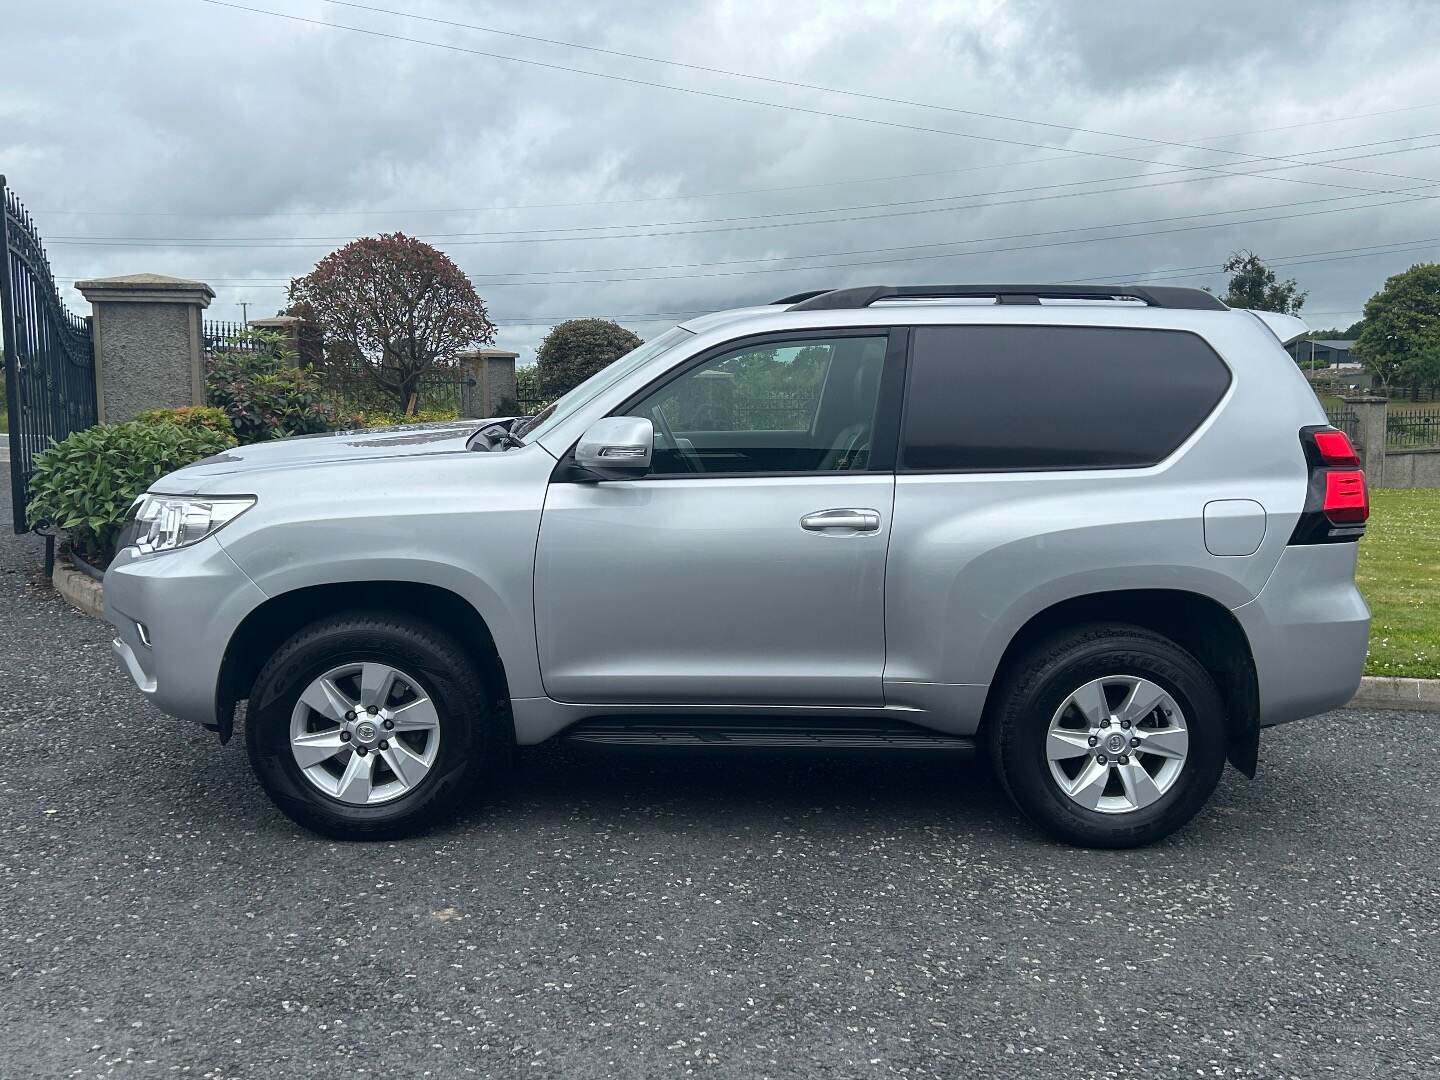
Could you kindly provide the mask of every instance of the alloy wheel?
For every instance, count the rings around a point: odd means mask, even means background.
[[[389,802],[408,793],[424,780],[436,760],[440,739],[439,715],[429,694],[414,677],[383,662],[357,662],[335,667],[314,679],[301,694],[291,714],[290,746],[295,762],[308,782],[330,797],[351,805],[371,806]]]
[[[1183,771],[1189,750],[1189,734],[1184,715],[1174,697],[1157,683],[1139,676],[1115,675],[1088,681],[1068,696],[1053,715],[1047,732],[1045,752],[1052,778],[1067,798],[1087,809],[1112,815],[1138,811],[1156,802],[1172,788]]]

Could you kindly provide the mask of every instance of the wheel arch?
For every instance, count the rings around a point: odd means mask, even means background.
[[[509,717],[509,689],[505,666],[489,626],[478,610],[465,598],[440,586],[421,582],[397,580],[335,582],[301,587],[272,596],[248,613],[231,635],[223,656],[216,691],[217,730],[223,743],[232,736],[235,706],[248,695],[263,664],[283,642],[308,624],[348,611],[383,609],[404,613],[435,624],[453,635],[469,652],[495,691],[500,714]]]
[[[1246,776],[1254,777],[1258,763],[1259,702],[1256,670],[1248,635],[1229,609],[1209,596],[1184,590],[1140,589],[1099,592],[1076,596],[1055,603],[1033,614],[1012,637],[1001,657],[987,695],[985,714],[987,721],[1005,668],[1044,638],[1073,627],[1096,622],[1122,622],[1135,624],[1171,639],[1194,656],[1214,680],[1225,706],[1228,731],[1227,760]]]

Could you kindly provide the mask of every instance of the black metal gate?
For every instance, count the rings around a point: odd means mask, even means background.
[[[56,440],[97,423],[96,373],[90,321],[68,312],[59,294],[39,236],[30,217],[0,175],[0,253],[0,334],[4,343],[6,403],[8,408],[10,465],[15,532],[25,533],[29,483],[35,456]]]

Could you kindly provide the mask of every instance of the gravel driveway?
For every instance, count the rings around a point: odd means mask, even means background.
[[[1138,853],[1096,853],[1051,845],[1022,822],[981,767],[871,758],[642,756],[539,748],[521,754],[514,781],[446,830],[407,843],[337,844],[303,833],[272,809],[250,776],[242,748],[153,712],[114,668],[104,627],[73,612],[39,583],[40,545],[0,537],[0,757],[1,1076],[255,1077],[378,1076],[1052,1077],[1434,1077],[1440,1070],[1440,914],[1436,770],[1440,717],[1346,712],[1269,733],[1256,783],[1228,773],[1209,810],[1171,841]]]

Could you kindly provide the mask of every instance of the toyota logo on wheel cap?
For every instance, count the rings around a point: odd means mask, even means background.
[[[372,722],[366,721],[356,726],[356,737],[363,742],[367,742],[371,741],[375,738],[377,729]]]
[[[1110,735],[1106,741],[1106,748],[1109,753],[1118,755],[1126,748],[1126,738],[1122,735],[1117,733]]]

